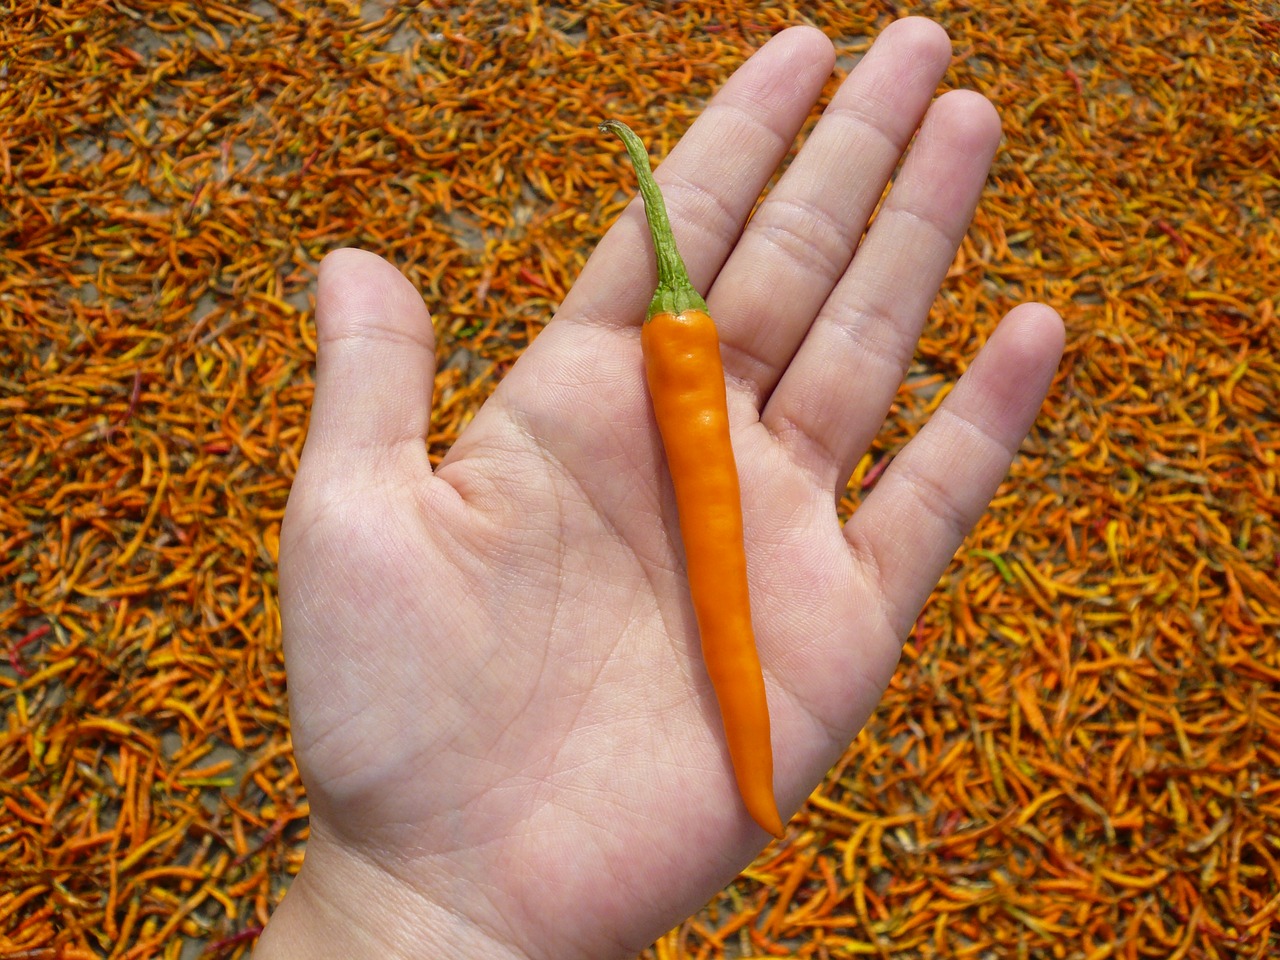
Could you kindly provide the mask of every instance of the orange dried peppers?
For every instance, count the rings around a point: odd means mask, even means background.
[[[747,811],[762,828],[779,838],[783,831],[773,792],[773,760],[766,693],[751,621],[739,482],[730,437],[725,384],[717,331],[703,299],[692,286],[677,248],[659,188],[653,178],[644,144],[624,123],[606,119],[599,129],[620,136],[637,174],[658,264],[658,284],[642,328],[641,340],[648,385],[674,487],[690,587],[706,667],[717,697],[736,780]]]

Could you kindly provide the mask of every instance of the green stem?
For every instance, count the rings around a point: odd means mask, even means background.
[[[646,215],[653,240],[657,262],[658,285],[647,314],[648,319],[659,313],[677,314],[689,309],[707,310],[706,303],[693,287],[676,245],[661,193],[652,175],[648,154],[642,140],[628,127],[616,119],[608,119],[599,124],[600,132],[613,132],[621,138],[637,175]]]

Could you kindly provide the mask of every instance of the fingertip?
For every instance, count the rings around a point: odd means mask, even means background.
[[[882,30],[876,42],[881,43],[890,38],[894,44],[905,44],[912,47],[914,58],[930,62],[944,59],[949,62],[952,52],[951,40],[946,30],[937,22],[924,16],[907,16],[894,21]]]
[[[349,247],[331,250],[322,259],[318,269],[318,282],[320,290],[333,285],[354,270],[377,270],[384,266],[390,266],[383,258],[371,252],[359,248]]]
[[[353,247],[341,247],[329,251],[322,259],[319,269],[322,280],[327,275],[332,275],[336,271],[340,271],[349,264],[364,261],[369,263],[378,262],[385,262],[381,257],[369,251]]]
[[[357,248],[341,248],[329,252],[322,260],[318,270],[317,289],[317,324],[322,341],[331,334],[338,337],[347,336],[350,327],[366,324],[379,318],[392,318],[399,330],[414,339],[425,338],[433,343],[434,338],[429,313],[421,297],[408,279],[392,264],[377,254]]]
[[[1001,117],[994,104],[983,94],[967,89],[955,89],[938,96],[929,113],[947,123],[948,138],[962,148],[969,147],[969,152],[980,152],[993,153],[1002,131]]]
[[[318,269],[315,323],[317,332],[316,386],[310,432],[319,447],[347,457],[360,450],[389,448],[425,437],[429,421],[435,363],[435,340],[429,313],[414,285],[392,264],[376,254],[355,248],[344,248],[327,253]]]
[[[1024,355],[1027,360],[1052,361],[1055,366],[1060,359],[1065,345],[1065,325],[1058,311],[1044,303],[1033,301],[1016,306],[1008,312],[999,327],[1011,342],[1010,347]]]
[[[1017,306],[1005,316],[955,390],[953,401],[957,410],[963,410],[966,419],[985,424],[986,431],[1012,449],[1020,443],[1036,418],[1055,375],[1062,355],[1065,334],[1062,321],[1056,310],[1042,303],[1030,302]]]
[[[886,26],[882,31],[882,35],[887,34],[891,31],[895,33],[905,33],[909,31],[913,37],[919,37],[921,41],[949,47],[950,39],[946,29],[937,21],[923,15],[909,15],[898,18]]]
[[[833,43],[820,29],[806,24],[787,28],[775,35],[751,57],[752,69],[744,74],[735,76],[739,84],[753,83],[756,88],[745,94],[752,102],[762,102],[774,99],[780,94],[804,102],[812,102],[832,72],[836,55]]]
[[[807,24],[799,24],[787,27],[771,38],[767,45],[771,45],[779,43],[800,44],[812,47],[813,52],[830,52],[833,58],[835,54],[834,46],[831,40],[820,28]]]

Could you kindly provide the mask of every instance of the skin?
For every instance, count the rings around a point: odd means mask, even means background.
[[[312,831],[301,872],[256,948],[254,958],[628,958],[698,908],[758,852],[766,838],[739,804],[711,687],[702,668],[661,452],[644,383],[638,330],[654,285],[647,229],[637,200],[602,241],[554,320],[523,356],[433,474],[425,453],[436,347],[423,301],[397,271],[369,252],[335,251],[320,267],[317,382],[310,432],[285,519],[279,566],[294,745],[311,804]],[[994,109],[973,92],[932,97],[950,59],[948,38],[930,22],[911,18],[889,25],[847,81],[787,173],[744,230],[752,206],[813,105],[835,60],[828,40],[809,27],[778,34],[737,72],[657,171],[679,245],[720,329],[734,449],[738,455],[755,624],[773,721],[779,806],[792,813],[843,751],[879,700],[916,616],[957,547],[987,505],[1040,406],[1062,352],[1062,323],[1049,307],[1024,304],[1003,320],[925,428],[900,452],[851,522],[840,526],[834,500],[887,412],[935,294],[971,216],[1000,134]],[[867,239],[853,249],[916,126],[920,134]]]

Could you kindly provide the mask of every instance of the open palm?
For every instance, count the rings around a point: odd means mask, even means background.
[[[312,805],[312,834],[301,874],[260,944],[258,957],[460,956],[594,958],[632,955],[700,905],[767,842],[737,797],[712,689],[702,668],[671,490],[644,383],[638,329],[654,283],[653,257],[638,201],[607,234],[556,317],[515,366],[433,474],[425,450],[435,358],[430,322],[418,295],[394,269],[372,254],[341,250],[322,264],[317,310],[320,345],[313,423],[287,515],[280,569],[294,742]],[[1061,324],[1049,308],[1027,305],[1008,316],[925,430],[898,457],[857,515],[842,529],[834,502],[893,399],[925,317],[973,212],[1000,130],[985,99],[963,91],[932,99],[950,57],[946,35],[925,20],[891,25],[839,92],[788,172],[744,228],[754,203],[798,131],[832,66],[832,47],[818,31],[799,27],[777,36],[734,76],[658,171],[682,253],[720,328],[741,482],[755,625],[771,708],[779,804],[785,816],[799,806],[874,708],[897,662],[901,643],[945,565],[990,498],[1039,407],[1061,350]],[[920,136],[865,241],[858,240],[916,128]]]

